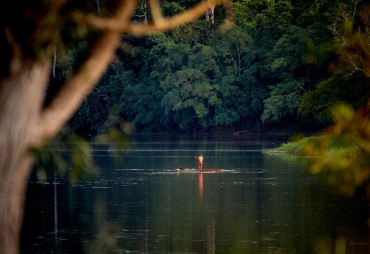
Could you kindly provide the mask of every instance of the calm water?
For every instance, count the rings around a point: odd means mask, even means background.
[[[34,180],[30,180],[22,239],[22,253],[339,253],[370,253],[368,231],[363,219],[364,213],[360,202],[350,204],[337,197],[306,172],[300,163],[280,156],[263,154],[260,149],[276,146],[286,139],[279,137],[220,138],[180,137],[168,139],[162,138],[134,138],[129,148],[122,153],[123,162],[117,164],[109,151],[100,148],[94,151],[95,159],[101,170],[100,175],[72,184],[59,178],[53,179],[47,184],[41,184]],[[177,173],[174,169],[180,167],[195,168],[197,164],[195,158],[200,152],[205,156],[204,168],[222,168],[226,170],[218,173]]]

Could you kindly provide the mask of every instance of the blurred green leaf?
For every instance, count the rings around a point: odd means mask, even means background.
[[[348,122],[352,119],[354,112],[353,108],[347,104],[341,103],[340,104],[336,104],[332,106],[331,105],[330,111],[333,118],[335,122]]]

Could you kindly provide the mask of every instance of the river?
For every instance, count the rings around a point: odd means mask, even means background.
[[[112,150],[99,148],[94,150],[94,159],[100,170],[96,176],[71,183],[60,177],[51,178],[47,183],[41,183],[33,178],[29,180],[24,225],[22,231],[21,253],[301,253],[370,253],[370,242],[361,202],[350,202],[334,194],[328,187],[306,171],[301,161],[286,156],[264,154],[263,149],[276,146],[287,140],[285,136],[253,136],[223,137],[201,136],[157,137],[132,137],[128,148],[119,152],[121,161],[115,160]],[[204,154],[204,168],[224,169],[221,171],[200,173],[192,169],[197,167],[196,155]],[[189,168],[188,172],[177,172],[175,168]]]

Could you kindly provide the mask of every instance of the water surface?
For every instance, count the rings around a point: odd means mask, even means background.
[[[280,156],[263,154],[261,149],[276,146],[287,139],[280,137],[254,136],[250,137],[154,137],[149,138],[137,137],[132,139],[130,147],[121,153],[122,163],[117,164],[112,155],[115,151],[99,147],[94,152],[94,157],[101,170],[98,176],[71,184],[61,178],[51,179],[48,184],[40,184],[34,178],[30,180],[25,219],[22,237],[22,253],[369,253],[368,230],[362,219],[364,214],[360,203],[349,203],[334,195],[328,188],[306,172],[303,165],[297,161]],[[198,165],[195,157],[200,153],[204,154],[204,168],[223,168],[224,172],[210,173],[178,173],[174,170],[179,167],[194,168]]]

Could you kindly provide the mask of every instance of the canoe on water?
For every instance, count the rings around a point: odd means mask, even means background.
[[[212,173],[223,172],[224,170],[225,169],[215,168],[209,168],[200,170],[196,169],[184,168],[178,168],[177,167],[176,172],[181,173],[196,173],[200,172],[205,173]]]

